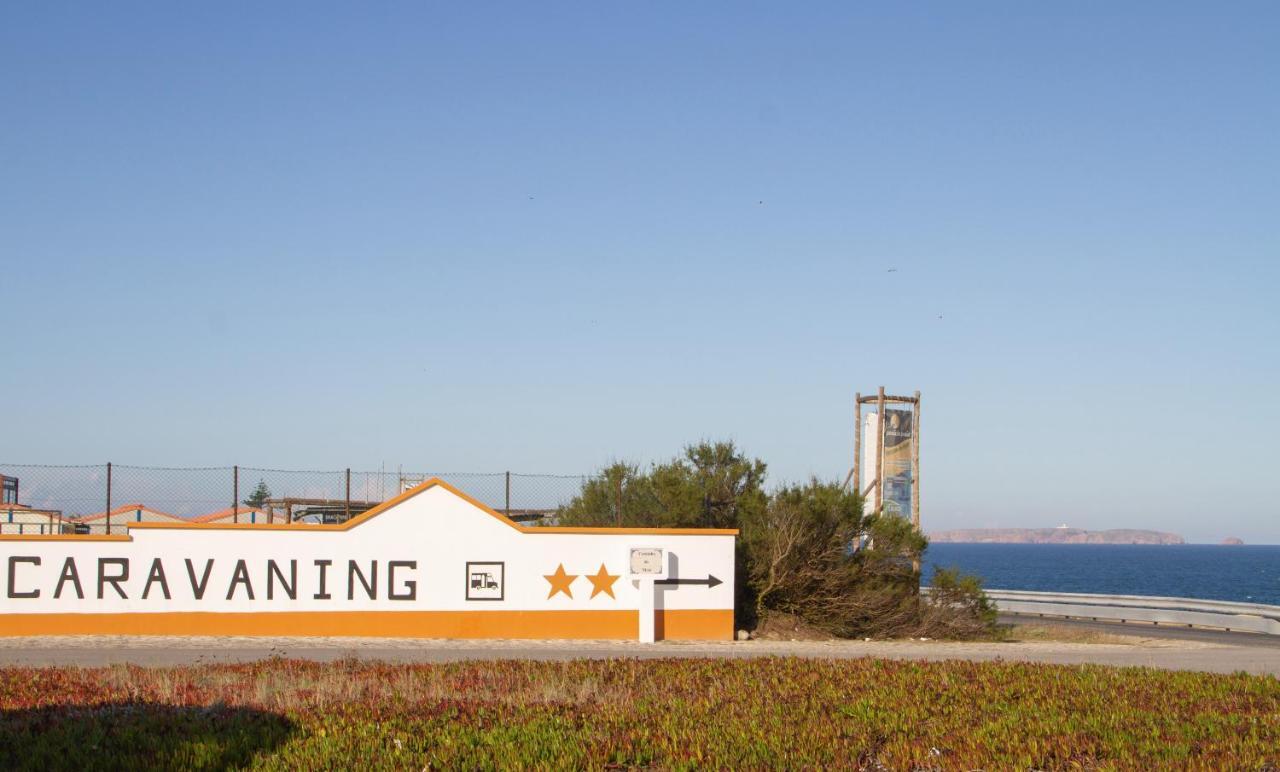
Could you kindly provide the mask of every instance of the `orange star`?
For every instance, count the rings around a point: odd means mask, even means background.
[[[607,594],[612,598],[616,599],[613,589],[614,584],[621,575],[610,575],[602,562],[597,575],[587,575],[587,577],[594,587],[590,597],[593,598],[602,592]]]
[[[563,592],[567,597],[572,598],[572,594],[570,588],[571,583],[579,576],[566,573],[562,563],[561,563],[554,574],[543,576],[551,584],[551,590],[548,596],[548,600],[553,597],[558,593]]]

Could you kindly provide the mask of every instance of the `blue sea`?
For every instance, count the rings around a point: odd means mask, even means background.
[[[1157,545],[962,544],[940,543],[930,545],[924,558],[924,580],[928,584],[934,566],[955,567],[983,578],[986,588],[997,589],[1166,596],[1262,603],[1280,605],[1280,546]]]

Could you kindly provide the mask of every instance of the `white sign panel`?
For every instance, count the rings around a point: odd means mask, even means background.
[[[665,573],[665,562],[662,548],[631,548],[630,571],[632,575],[658,577]]]

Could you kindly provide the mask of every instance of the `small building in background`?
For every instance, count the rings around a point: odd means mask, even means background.
[[[0,504],[7,505],[15,505],[19,503],[19,478],[0,474]]]
[[[11,501],[5,501],[0,507],[0,534],[11,535],[44,535],[74,532],[74,521],[63,516],[60,511],[34,508]]]
[[[42,535],[68,533],[73,531],[73,522],[58,510],[36,508],[19,503],[19,478],[14,476],[0,475],[0,534],[9,535]]]
[[[139,503],[130,503],[110,510],[110,524],[112,528],[127,527],[130,523],[143,522],[165,522],[186,523],[190,521],[178,516],[156,510]],[[105,533],[108,522],[108,513],[104,512],[84,516],[76,519],[76,533]]]
[[[205,524],[230,524],[234,523],[247,524],[270,524],[272,520],[268,513],[258,509],[246,506],[242,506],[237,509],[230,508],[191,518],[189,522]]]

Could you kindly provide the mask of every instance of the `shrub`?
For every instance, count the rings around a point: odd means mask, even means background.
[[[996,628],[997,608],[983,592],[981,578],[962,574],[956,568],[943,568],[935,566],[932,582],[923,611],[917,634],[941,638],[970,638],[990,636]]]
[[[936,602],[920,598],[918,564],[928,541],[903,517],[887,514],[864,515],[862,497],[838,484],[811,479],[807,484],[785,486],[768,495],[763,491],[766,463],[746,456],[731,442],[703,442],[685,447],[682,456],[644,471],[632,464],[615,463],[584,484],[578,496],[559,511],[557,521],[563,525],[645,527],[704,527],[741,529],[736,552],[737,583],[736,614],[738,626],[753,627],[769,612],[788,613],[825,632],[838,637],[924,635],[935,637],[973,637],[993,631],[994,613],[976,578],[947,575]]]

